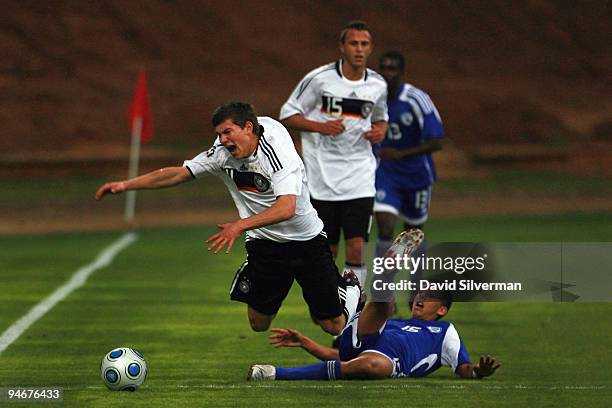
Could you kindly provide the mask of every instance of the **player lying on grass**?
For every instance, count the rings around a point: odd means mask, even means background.
[[[270,365],[253,365],[249,373],[247,380],[327,380],[350,379],[377,379],[427,376],[443,365],[449,367],[463,379],[481,378],[492,375],[500,366],[494,356],[481,356],[478,364],[471,363],[465,347],[452,323],[440,321],[448,312],[452,302],[449,293],[441,291],[420,291],[413,302],[411,319],[390,319],[393,305],[391,295],[388,302],[369,302],[362,312],[354,317],[344,330],[340,338],[339,349],[330,348],[319,344],[294,329],[271,329],[276,333],[270,336],[270,343],[276,347],[299,347],[323,361],[313,365],[290,368],[283,368]],[[423,233],[415,229],[400,234],[391,247],[393,254],[412,254],[423,239]]]
[[[217,108],[212,117],[212,122],[217,138],[211,148],[180,166],[163,168],[132,179],[107,183],[100,187],[96,193],[96,199],[100,200],[107,194],[117,194],[128,190],[165,188],[189,181],[210,173],[219,176],[225,183],[238,209],[240,219],[218,225],[220,231],[207,239],[208,249],[217,253],[226,247],[226,253],[230,252],[236,239],[246,232],[247,259],[236,274],[231,287],[231,299],[246,303],[249,321],[254,331],[267,331],[295,279],[300,285],[311,315],[324,330],[331,334],[339,334],[356,311],[360,297],[360,288],[354,275],[340,277],[327,241],[322,222],[311,204],[304,166],[296,151],[289,133],[280,123],[268,117],[257,117],[252,106],[244,102],[232,102]]]

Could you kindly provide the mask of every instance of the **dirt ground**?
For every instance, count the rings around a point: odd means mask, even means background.
[[[550,171],[575,176],[612,177],[612,95],[609,91],[610,41],[609,7],[606,2],[526,1],[409,2],[394,0],[376,2],[321,2],[247,1],[203,2],[194,0],[140,4],[112,0],[104,2],[13,2],[6,9],[0,36],[2,100],[0,150],[0,182],[25,178],[58,178],[79,175],[120,178],[125,174],[129,142],[126,115],[138,69],[147,68],[156,139],[142,148],[141,171],[177,164],[203,150],[212,142],[208,118],[215,106],[230,99],[251,101],[261,115],[277,116],[279,108],[299,80],[309,70],[338,58],[337,33],[345,23],[357,17],[368,22],[376,44],[369,65],[376,69],[376,58],[386,49],[397,49],[407,56],[405,80],[429,92],[442,116],[447,133],[444,150],[436,156],[439,173],[444,180],[480,180],[499,170]],[[174,225],[208,224],[235,217],[235,210],[196,204],[139,210],[134,226],[125,225],[119,205],[101,208],[83,201],[64,208],[18,200],[13,204],[3,196],[0,206],[0,234],[25,234]],[[494,214],[544,214],[580,211],[612,211],[612,197],[604,194],[535,196],[519,191],[473,195],[435,189],[431,217]],[[223,21],[223,29],[219,29],[209,21]]]

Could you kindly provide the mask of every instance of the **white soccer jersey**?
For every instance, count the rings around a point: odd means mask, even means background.
[[[296,151],[289,133],[280,123],[268,117],[258,117],[259,125],[263,127],[257,148],[251,157],[236,160],[221,143],[218,138],[209,150],[201,153],[192,160],[186,160],[183,164],[196,178],[208,172],[220,176],[228,188],[240,215],[243,219],[262,212],[274,204],[278,195],[296,195],[296,213],[293,218],[279,223],[247,231],[247,240],[257,238],[271,240],[276,242],[305,241],[313,238],[323,230],[323,224],[311,204],[303,163]]]
[[[388,121],[386,100],[387,94],[387,85],[382,76],[368,68],[362,80],[352,81],[342,75],[342,60],[312,70],[302,79],[281,109],[280,116],[281,120],[297,114],[303,115],[306,119],[322,122],[342,118],[346,131],[336,136],[327,136],[312,132],[301,132],[302,153],[313,198],[321,200],[337,201],[368,197],[372,197],[376,194],[374,184],[375,178],[376,162],[370,142],[364,138],[364,133],[370,130],[372,122]]]

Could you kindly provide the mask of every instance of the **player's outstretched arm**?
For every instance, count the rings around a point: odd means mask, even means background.
[[[486,355],[482,355],[480,358],[479,363],[475,365],[469,364],[462,364],[458,366],[456,371],[460,378],[465,379],[480,379],[492,375],[501,365],[494,356]]]
[[[192,180],[191,174],[187,168],[183,167],[166,167],[154,171],[128,180],[110,182],[103,185],[98,189],[95,195],[96,200],[101,200],[107,194],[115,194],[130,190],[147,189],[153,189],[169,187],[188,181]]]
[[[297,197],[294,195],[282,195],[277,197],[275,203],[269,208],[257,214],[247,218],[241,219],[231,223],[220,224],[216,225],[222,230],[207,239],[205,243],[209,243],[208,250],[214,250],[215,254],[221,251],[227,244],[226,254],[230,252],[236,239],[242,234],[242,232],[278,223],[292,218],[295,216]]]
[[[307,119],[302,115],[297,114],[281,120],[281,123],[285,126],[292,129],[300,131],[314,132],[326,135],[335,136],[345,131],[345,127],[342,119],[340,119],[324,122],[319,122]]]
[[[307,337],[298,331],[293,329],[272,328],[271,331],[275,333],[269,337],[270,343],[276,348],[283,347],[300,347],[315,357],[323,361],[340,359],[338,350],[324,346]]]

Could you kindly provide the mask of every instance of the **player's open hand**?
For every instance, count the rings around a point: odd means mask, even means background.
[[[336,119],[338,120],[326,121],[328,122],[319,123],[318,128],[318,133],[325,135],[334,136],[338,135],[346,130],[342,119]]]
[[[302,341],[303,335],[299,331],[292,329],[273,328],[270,330],[276,334],[269,335],[269,340],[270,344],[276,348],[283,347],[299,347],[302,345]]]
[[[474,371],[476,375],[480,378],[486,377],[491,375],[502,365],[497,362],[495,357],[488,355],[481,355],[479,363],[474,366]]]
[[[104,195],[111,193],[115,194],[123,192],[126,190],[125,183],[122,181],[118,182],[110,182],[105,184],[98,189],[95,195],[95,199],[98,201],[102,199]]]
[[[380,123],[373,123],[371,130],[370,130],[364,134],[364,138],[372,144],[376,144],[382,142],[384,139],[387,128],[386,124]]]
[[[222,230],[208,238],[205,242],[211,244],[207,247],[209,251],[213,250],[216,255],[219,252],[227,245],[226,253],[230,253],[236,239],[240,236],[243,231],[241,227],[240,220],[232,223],[218,224],[217,226]]]

